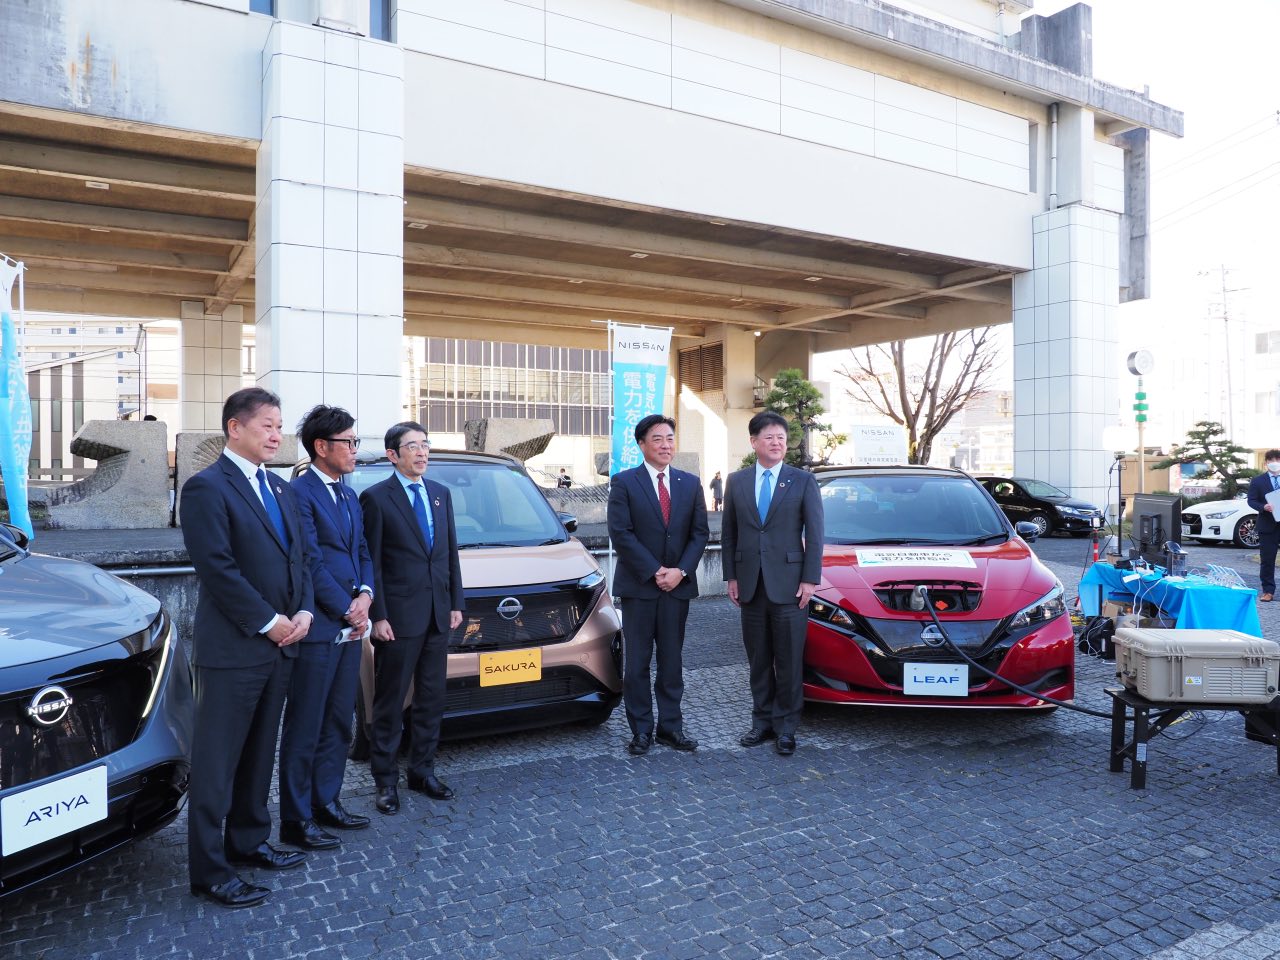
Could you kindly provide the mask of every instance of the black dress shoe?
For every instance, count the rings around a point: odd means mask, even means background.
[[[795,753],[796,745],[796,741],[794,736],[790,735],[779,735],[775,746],[776,752],[782,756],[790,756]]]
[[[324,831],[312,819],[303,821],[282,821],[278,835],[282,843],[308,850],[330,850],[340,846],[340,839]]]
[[[254,906],[266,900],[271,892],[269,888],[249,884],[237,876],[223,883],[209,886],[191,883],[191,892],[193,896],[204,897],[225,908],[237,908]]]
[[[681,731],[665,731],[659,730],[655,738],[656,742],[676,750],[686,752],[691,752],[697,750],[697,741],[688,737]]]
[[[740,745],[744,747],[754,747],[763,743],[776,737],[775,733],[772,729],[768,729],[753,727],[750,731],[742,736],[739,740]]]
[[[367,816],[352,814],[345,810],[340,800],[336,799],[329,804],[323,807],[313,809],[313,816],[316,822],[326,827],[343,830],[354,830],[366,828],[370,825],[370,820]]]
[[[436,800],[451,800],[455,795],[454,791],[436,777],[433,772],[421,778],[412,776],[407,777],[407,784],[410,790],[423,793]]]
[[[400,806],[398,791],[395,785],[377,787],[376,807],[379,812],[389,816],[398,813]]]
[[[227,850],[227,859],[232,865],[257,867],[270,870],[283,870],[295,868],[303,864],[307,858],[305,853],[294,851],[286,851],[278,849],[265,842],[254,850],[246,853],[237,853]]]
[[[647,754],[652,744],[652,738],[650,734],[646,733],[642,734],[635,734],[627,747],[629,753],[634,756],[641,756]]]

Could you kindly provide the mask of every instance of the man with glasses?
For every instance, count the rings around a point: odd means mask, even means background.
[[[742,746],[751,748],[773,738],[778,755],[791,756],[796,748],[795,734],[803,707],[803,663],[808,603],[821,578],[824,524],[820,492],[813,474],[785,464],[789,432],[787,420],[772,410],[754,415],[747,426],[757,464],[731,474],[726,487],[721,542],[723,574],[730,599],[740,607],[742,632],[748,660],[753,709],[751,729],[739,739]]]
[[[454,792],[436,777],[434,766],[444,705],[448,635],[461,624],[464,602],[454,517],[449,488],[425,478],[430,447],[425,428],[414,421],[393,425],[385,434],[386,455],[396,469],[391,477],[368,488],[361,496],[366,536],[375,574],[372,608],[375,678],[370,763],[377,791],[376,807],[387,816],[399,812],[397,755],[403,731],[403,705],[411,683],[414,687],[409,764],[406,777],[408,788],[440,800],[452,799]]]
[[[369,817],[348,813],[340,800],[359,676],[362,640],[367,631],[375,577],[363,529],[363,516],[356,496],[340,481],[355,470],[358,445],[352,414],[339,407],[320,405],[308,412],[298,426],[298,435],[312,464],[292,482],[306,535],[313,546],[311,569],[316,614],[310,632],[299,645],[299,656],[292,673],[280,748],[279,777],[281,812],[280,841],[309,851],[338,848],[338,838],[322,829],[353,830],[369,826]]]

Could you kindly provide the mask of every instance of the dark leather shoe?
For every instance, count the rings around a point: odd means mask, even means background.
[[[775,732],[771,729],[765,729],[754,727],[739,739],[740,745],[744,747],[755,747],[769,740],[775,739]]]
[[[1273,594],[1269,592],[1265,592],[1261,594],[1259,599],[1263,602],[1271,602],[1273,599]]]
[[[346,811],[340,800],[335,800],[322,808],[313,808],[313,817],[316,822],[326,827],[342,830],[356,830],[366,828],[370,825],[370,820],[367,816],[352,814]]]
[[[663,731],[659,730],[655,738],[656,742],[676,750],[686,752],[691,752],[697,750],[697,741],[688,737],[681,731]]]
[[[192,884],[190,889],[193,896],[206,898],[223,907],[232,908],[251,907],[263,902],[270,896],[271,889],[247,883],[237,876],[223,883],[211,886]]]
[[[455,795],[454,791],[436,777],[434,773],[432,773],[420,778],[412,776],[407,778],[407,784],[410,790],[423,793],[436,800],[451,800]]]
[[[245,853],[237,853],[227,850],[227,859],[232,865],[257,867],[270,870],[283,870],[295,868],[302,865],[307,858],[305,853],[294,851],[286,851],[278,849],[265,842],[255,850]]]
[[[796,741],[794,736],[790,735],[779,735],[775,745],[776,752],[782,756],[790,756],[795,753],[796,745]]]
[[[647,754],[652,744],[652,738],[650,734],[647,733],[643,734],[635,734],[627,747],[628,752],[634,756],[641,756]]]
[[[379,812],[386,815],[393,815],[399,812],[400,806],[398,791],[395,785],[377,787],[376,807]]]
[[[340,846],[340,839],[324,831],[312,819],[303,821],[282,821],[279,831],[279,838],[282,843],[308,850],[330,850]]]

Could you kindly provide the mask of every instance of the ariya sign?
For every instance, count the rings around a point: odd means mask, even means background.
[[[611,324],[611,353],[613,376],[613,423],[610,474],[638,466],[642,455],[634,439],[634,428],[639,421],[650,414],[661,413],[670,353],[671,329]]]

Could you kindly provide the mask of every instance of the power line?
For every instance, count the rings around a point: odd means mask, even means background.
[[[1174,161],[1161,172],[1168,173],[1174,172],[1181,168],[1192,165],[1202,159],[1200,155],[1212,150],[1221,150],[1230,145],[1230,141],[1261,123],[1268,123],[1268,127],[1249,136],[1247,140],[1276,128],[1280,123],[1280,109],[1249,123],[1237,130],[1189,154]]]
[[[1189,202],[1151,221],[1151,229],[1161,229],[1199,214],[1267,181],[1280,174],[1280,161],[1275,161],[1232,183],[1224,185]],[[1179,217],[1178,215],[1227,190],[1233,191],[1205,206]],[[1268,174],[1250,183],[1245,183],[1263,174]]]
[[[1175,164],[1160,171],[1160,176],[1174,176],[1189,170],[1200,163],[1214,158],[1230,150],[1234,150],[1259,137],[1280,130],[1280,117],[1278,117],[1277,122],[1235,143],[1223,143],[1219,145],[1219,149],[1186,163],[1179,165]]]

